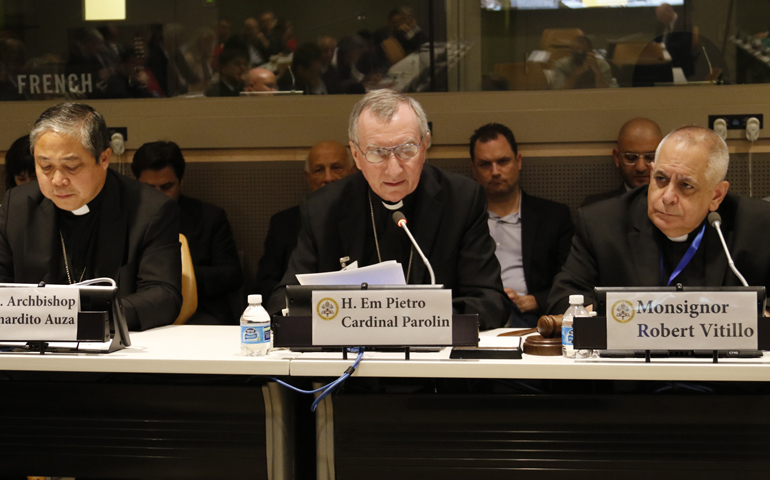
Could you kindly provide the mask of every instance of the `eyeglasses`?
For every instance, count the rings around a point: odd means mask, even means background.
[[[629,152],[622,152],[621,155],[624,163],[628,165],[633,165],[637,163],[641,156],[647,165],[654,163],[655,159],[655,151],[652,152],[641,153]]]
[[[405,161],[415,156],[419,151],[422,139],[419,144],[409,143],[402,144],[391,148],[379,148],[366,152],[363,151],[360,146],[356,143],[356,145],[363,154],[368,162],[376,164],[381,163],[389,159],[391,155],[395,155],[398,160]]]

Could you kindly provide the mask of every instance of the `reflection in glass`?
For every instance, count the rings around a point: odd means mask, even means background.
[[[713,0],[516,0],[401,0],[397,1],[345,0],[333,4],[295,0],[266,0],[256,9],[249,0],[127,0],[125,21],[83,21],[83,0],[10,0],[3,3],[3,25],[0,31],[0,100],[31,100],[229,96],[263,96],[252,84],[267,70],[276,77],[265,82],[288,94],[359,94],[382,87],[404,91],[525,90],[748,83],[765,83],[770,77],[770,42],[765,20],[770,14],[770,1],[717,2]]]

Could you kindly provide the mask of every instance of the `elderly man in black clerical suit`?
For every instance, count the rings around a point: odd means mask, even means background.
[[[285,304],[285,284],[297,284],[295,274],[339,270],[341,262],[358,262],[359,267],[395,259],[402,264],[408,284],[429,284],[429,274],[405,233],[392,220],[393,211],[400,210],[405,214],[414,237],[432,264],[437,282],[452,290],[454,310],[459,313],[479,313],[481,329],[500,327],[509,320],[515,307],[504,293],[500,277],[500,267],[495,255],[495,245],[488,231],[485,195],[480,187],[468,178],[443,172],[435,167],[425,164],[426,150],[430,140],[426,116],[419,103],[407,96],[388,90],[378,90],[368,94],[356,104],[350,117],[349,130],[350,147],[360,172],[328,185],[308,196],[301,208],[302,225],[297,246],[290,260],[288,270],[271,299],[269,310],[277,313]]]
[[[181,304],[181,259],[179,241],[179,215],[177,205],[166,196],[145,185],[125,177],[109,169],[111,153],[107,128],[103,116],[87,105],[65,103],[47,109],[35,123],[30,136],[30,142],[36,165],[37,181],[8,190],[0,208],[0,282],[69,284],[99,277],[109,277],[116,280],[130,330],[142,330],[172,323],[178,314]]]
[[[642,187],[615,198],[579,209],[572,249],[563,270],[556,278],[549,297],[549,306],[551,313],[562,313],[567,309],[569,294],[583,294],[587,303],[593,302],[593,287],[598,286],[654,286],[682,284],[686,286],[740,286],[740,281],[730,270],[717,233],[706,221],[709,212],[720,212],[725,240],[738,269],[752,286],[770,286],[770,253],[765,238],[770,228],[770,204],[760,200],[728,194],[729,185],[725,178],[729,161],[728,147],[714,132],[701,127],[691,126],[677,129],[664,138],[658,147],[649,187]]]

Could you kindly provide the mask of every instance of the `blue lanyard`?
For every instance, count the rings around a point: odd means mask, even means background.
[[[666,285],[670,286],[671,282],[676,278],[689,263],[691,261],[698,249],[702,240],[705,230],[705,224],[703,226],[696,236],[691,244],[671,275]],[[661,282],[663,279],[664,265],[662,244],[660,250],[660,268]]]

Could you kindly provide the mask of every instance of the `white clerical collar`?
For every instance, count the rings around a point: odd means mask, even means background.
[[[676,237],[672,237],[668,236],[667,237],[670,241],[679,243],[684,242],[688,239],[688,234],[687,234],[680,236]]]
[[[385,202],[382,202],[383,206],[387,209],[393,211],[400,210],[403,206],[403,200],[399,200],[398,202],[394,204],[390,204]]]
[[[87,215],[90,211],[90,210],[87,204],[86,204],[81,207],[77,209],[72,211],[71,213],[77,216]]]

